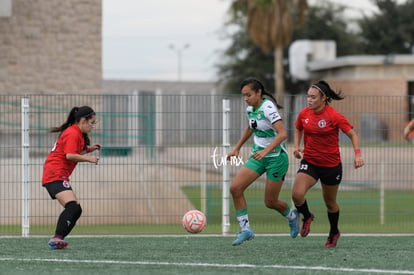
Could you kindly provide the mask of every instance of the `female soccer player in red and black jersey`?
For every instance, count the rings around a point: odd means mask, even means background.
[[[52,128],[50,132],[60,132],[60,135],[46,159],[44,164],[43,173],[42,184],[47,190],[52,199],[57,199],[60,204],[65,208],[58,218],[55,234],[48,242],[51,249],[64,249],[68,244],[64,239],[71,231],[82,213],[82,209],[71,187],[69,178],[78,162],[88,162],[98,164],[99,158],[93,155],[85,156],[84,154],[92,152],[96,150],[100,150],[101,146],[97,144],[90,146],[90,141],[88,135],[96,125],[96,115],[93,108],[86,106],[72,108],[68,116],[67,121],[60,126]]]
[[[304,216],[300,235],[305,238],[310,230],[310,226],[315,216],[309,210],[305,196],[308,190],[316,184],[319,179],[321,182],[323,197],[327,209],[330,226],[329,236],[324,247],[335,247],[340,236],[340,232],[338,228],[339,212],[339,206],[337,202],[337,194],[342,177],[342,167],[339,146],[339,129],[349,137],[352,143],[355,152],[354,165],[355,168],[363,167],[364,163],[360,150],[358,137],[352,126],[345,117],[328,104],[333,100],[342,100],[341,91],[336,92],[332,90],[328,83],[324,81],[320,81],[310,87],[307,93],[307,107],[300,112],[296,121],[296,127],[294,135],[294,156],[301,160],[300,165],[294,183],[292,191],[292,199],[297,209]],[[300,148],[302,135],[304,139],[304,150]]]

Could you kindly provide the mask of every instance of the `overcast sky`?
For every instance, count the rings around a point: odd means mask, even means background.
[[[177,80],[180,76],[183,81],[208,81],[217,79],[214,64],[218,62],[220,56],[218,52],[226,48],[230,42],[220,39],[219,33],[223,27],[229,7],[230,0],[103,0],[103,79],[159,80]],[[370,0],[332,0],[347,5],[350,13],[357,13],[362,9],[368,12],[375,10]],[[310,4],[318,0],[310,0]]]

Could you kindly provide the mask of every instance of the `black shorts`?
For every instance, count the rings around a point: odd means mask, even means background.
[[[52,199],[56,199],[56,194],[57,194],[63,191],[72,190],[72,188],[70,182],[71,181],[67,181],[60,180],[48,183],[47,183],[44,185],[43,185],[47,190],[49,194]]]
[[[299,168],[297,173],[304,173],[309,175],[313,177],[316,181],[320,179],[321,183],[327,185],[339,185],[342,179],[342,165],[341,163],[338,165],[334,167],[326,167],[318,166],[311,164],[304,160],[301,160]]]

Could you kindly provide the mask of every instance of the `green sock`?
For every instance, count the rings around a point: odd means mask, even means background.
[[[236,216],[240,216],[247,215],[248,213],[247,208],[243,208],[245,209],[236,210]]]

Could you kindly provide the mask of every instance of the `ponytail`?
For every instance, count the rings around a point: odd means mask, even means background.
[[[69,113],[68,117],[67,118],[66,122],[65,122],[61,125],[57,127],[52,127],[50,131],[51,132],[62,132],[72,125],[75,124],[75,120],[76,120],[75,116],[78,111],[79,111],[79,107],[73,107]]]
[[[94,116],[96,114],[92,108],[88,106],[84,106],[80,107],[73,107],[69,113],[66,121],[61,125],[57,127],[52,127],[49,131],[53,133],[55,132],[59,132],[61,133],[69,127],[74,124],[78,123],[81,119],[82,118],[84,118],[88,120]],[[83,133],[83,135],[85,147],[82,149],[86,149],[86,147],[90,145],[90,140],[87,133]]]
[[[321,94],[326,96],[326,102],[327,104],[331,102],[333,100],[341,100],[345,98],[342,96],[342,92],[343,91],[339,90],[336,92],[332,89],[326,81],[322,80],[321,80],[317,83],[310,86],[318,90]]]

